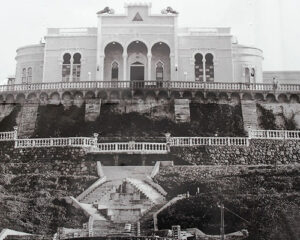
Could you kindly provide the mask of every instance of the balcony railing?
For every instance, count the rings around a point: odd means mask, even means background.
[[[194,90],[221,90],[237,91],[274,92],[272,91],[280,92],[300,92],[300,85],[292,84],[281,84],[276,87],[272,84],[257,84],[235,83],[206,82],[206,83],[201,82],[175,81],[164,81],[160,82],[156,81],[77,81],[75,82],[63,82],[41,83],[22,84],[8,85],[0,85],[0,92],[12,92],[33,91],[48,90],[71,89],[155,89]]]

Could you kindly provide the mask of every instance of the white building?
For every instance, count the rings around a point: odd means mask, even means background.
[[[15,84],[47,82],[90,81],[122,81],[137,80],[154,81],[153,85],[158,81],[183,81],[261,83],[263,79],[262,66],[263,55],[261,49],[239,45],[230,32],[230,28],[206,28],[202,29],[188,28],[178,28],[178,13],[170,8],[164,9],[160,14],[152,14],[151,9],[151,4],[139,3],[125,4],[125,13],[116,15],[112,9],[107,8],[97,13],[98,21],[98,28],[68,29],[50,28],[45,38],[45,43],[34,45],[25,46],[18,49],[16,58],[17,62]]]

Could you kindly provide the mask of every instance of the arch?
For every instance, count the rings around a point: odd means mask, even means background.
[[[163,81],[164,79],[164,64],[160,59],[155,65],[155,71],[156,81]]]
[[[118,42],[114,41],[110,42],[105,46],[104,51],[104,79],[106,79],[112,81],[120,80],[121,78],[120,72],[121,74],[123,73],[118,70],[123,66],[124,62],[122,61],[124,61],[123,57],[124,49],[122,45]],[[115,68],[116,66],[117,64],[117,68]],[[123,78],[125,79],[124,75]]]
[[[228,101],[229,97],[227,93],[223,92],[222,92],[220,93],[219,94],[219,100]]]
[[[189,91],[185,91],[183,94],[183,98],[186,99],[192,99],[192,93]]]
[[[98,96],[98,98],[103,99],[107,99],[108,96],[106,91],[99,91]]]
[[[80,53],[76,52],[73,56],[72,71],[72,81],[80,81],[81,71],[81,59],[82,57]]]
[[[36,93],[30,93],[27,97],[28,100],[33,100],[37,99],[37,97]]]
[[[203,63],[203,55],[200,53],[196,53],[194,56],[194,67],[195,81],[203,82],[204,78]]]
[[[290,97],[290,103],[299,103],[299,96],[295,94],[292,94]]]
[[[78,91],[74,93],[74,100],[82,100],[83,98],[83,92],[79,91]]]
[[[205,56],[205,69],[206,81],[209,82],[213,82],[214,80],[214,55],[211,53],[207,53]]]
[[[6,97],[6,103],[14,103],[15,101],[15,99],[13,95],[12,94],[8,94]]]
[[[68,82],[70,81],[71,71],[71,59],[72,57],[70,53],[64,53],[63,55],[62,72],[62,81],[64,82]]]
[[[181,97],[179,92],[177,91],[172,91],[170,95],[171,99],[180,99]]]
[[[156,95],[154,91],[147,91],[145,94],[146,99],[156,99]]]
[[[88,91],[85,95],[85,99],[95,99],[95,95],[96,96],[94,92],[92,91]]]
[[[110,99],[117,100],[115,99],[119,99],[119,94],[120,96],[119,91],[111,91],[110,94]]]
[[[245,69],[245,83],[250,83],[251,81],[250,69],[251,68],[247,67]]]
[[[170,80],[171,78],[170,54],[171,52],[170,46],[167,43],[160,41],[155,43],[154,43],[151,48],[151,66],[153,66],[153,68],[151,71],[151,79],[153,79],[157,81],[161,81]]]
[[[160,91],[158,94],[158,98],[159,100],[164,99],[168,99],[168,93],[165,91]]]
[[[66,101],[67,100],[72,100],[73,98],[72,94],[69,92],[67,91],[63,93],[62,96],[62,100]]]
[[[1,94],[0,96],[0,103],[3,103],[4,102],[4,98]]]
[[[254,99],[258,101],[264,101],[264,97],[263,94],[259,93],[257,93],[254,95]]]
[[[47,101],[48,99],[48,94],[44,92],[42,92],[39,96],[40,101]]]
[[[122,94],[122,99],[128,100],[132,98],[132,96],[131,91],[123,91]]]
[[[272,94],[267,94],[266,99],[267,102],[270,103],[275,103],[276,101],[276,99],[274,95]]]
[[[22,93],[21,93],[17,95],[16,98],[16,102],[20,104],[24,103],[26,99],[25,95]]]
[[[22,75],[21,79],[22,77],[22,82],[23,84],[27,83],[27,73],[26,68],[23,68],[22,71]]]
[[[217,101],[217,97],[215,93],[211,92],[207,93],[207,94],[206,98],[208,102],[213,103]]]
[[[119,63],[115,60],[114,60],[111,65],[111,79],[112,81],[116,81],[119,80]]]
[[[58,105],[59,104],[61,99],[60,98],[60,94],[58,92],[54,92],[50,94],[50,96],[49,100],[50,104]]]
[[[142,90],[135,90],[133,94],[133,98],[138,99],[144,99],[144,94]]]
[[[199,101],[203,101],[205,98],[203,93],[198,91],[198,92],[195,93],[195,100]]]
[[[288,102],[288,98],[286,94],[280,94],[278,97],[278,102],[281,103],[287,103]]]
[[[146,46],[147,50],[148,53],[148,49],[151,49],[147,41],[145,41],[147,40],[139,37],[139,38],[134,37],[136,38],[132,38],[125,43],[124,46],[124,51],[126,48],[126,50],[128,54],[128,49],[131,44],[135,42],[140,43],[142,43]]]
[[[27,72],[27,83],[32,83],[32,67],[28,67]]]
[[[242,95],[242,99],[245,100],[252,100],[252,95],[249,93],[245,93]]]

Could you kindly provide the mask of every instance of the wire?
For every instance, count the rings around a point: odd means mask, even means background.
[[[243,220],[249,224],[250,224],[250,222],[237,214],[225,207],[223,208],[225,209],[234,215]]]

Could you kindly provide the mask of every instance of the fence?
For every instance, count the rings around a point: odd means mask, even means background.
[[[296,140],[300,140],[300,131],[296,131],[278,130],[250,130],[249,133],[249,138],[252,139],[281,139],[279,140],[285,139]]]
[[[245,138],[235,137],[171,137],[170,140],[170,146],[173,147],[197,146],[232,146],[230,145],[237,146],[249,146],[249,138],[243,137]]]

